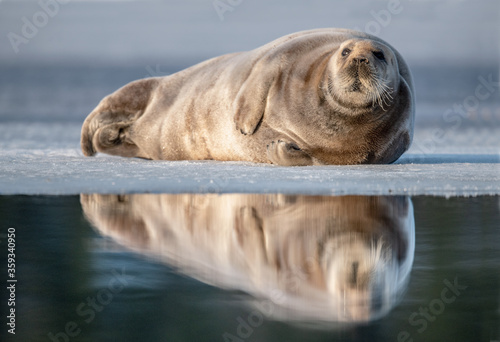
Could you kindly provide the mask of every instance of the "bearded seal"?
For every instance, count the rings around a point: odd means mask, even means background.
[[[285,36],[252,51],[229,54],[211,59],[169,76],[144,79],[132,82],[103,99],[84,121],[81,134],[81,145],[84,155],[91,156],[98,152],[122,156],[161,160],[197,160],[246,161],[291,166],[336,164],[393,163],[410,147],[413,134],[415,101],[412,77],[407,64],[395,49],[379,38],[362,32],[334,28],[305,31]]]

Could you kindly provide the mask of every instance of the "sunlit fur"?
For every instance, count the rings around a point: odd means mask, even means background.
[[[105,97],[86,119],[82,126],[81,137],[82,152],[88,157],[99,153],[159,160],[200,160],[245,161],[286,166],[374,164],[393,163],[408,149],[412,141],[415,106],[415,100],[411,73],[402,56],[392,47],[380,39],[362,32],[332,28],[326,28],[290,34],[253,50],[220,56],[203,62],[168,76],[134,81]],[[348,49],[350,53],[342,54],[343,49]]]
[[[361,107],[371,107],[374,111],[379,108],[385,112],[393,103],[397,84],[399,80],[399,75],[393,72],[394,69],[395,57],[391,50],[383,44],[364,39],[352,39],[341,45],[332,58],[330,65],[330,73],[328,79],[328,89],[329,97],[340,104],[347,103],[352,106],[353,103]],[[381,60],[374,56],[374,52],[382,52],[385,59]],[[342,55],[342,51],[348,47],[349,52],[346,56]]]
[[[358,62],[354,62],[347,70],[338,77],[336,79],[339,88],[343,88],[348,92],[352,92],[361,91],[366,95],[367,101],[373,104],[373,106],[378,105],[384,110],[384,106],[387,107],[393,102],[393,89],[390,85],[389,87],[390,81],[383,78],[374,66]],[[332,82],[331,77],[329,82]]]

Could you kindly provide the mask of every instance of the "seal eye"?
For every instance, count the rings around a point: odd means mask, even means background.
[[[385,57],[383,52],[381,51],[374,51],[373,54],[376,58],[382,61],[385,61]]]
[[[344,57],[348,56],[350,54],[351,50],[347,48],[346,48],[342,51],[341,55]]]

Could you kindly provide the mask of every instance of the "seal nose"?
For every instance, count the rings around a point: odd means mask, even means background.
[[[352,58],[354,59],[352,60],[358,64],[365,63],[365,64],[369,64],[369,60],[365,57],[362,56],[358,57]]]

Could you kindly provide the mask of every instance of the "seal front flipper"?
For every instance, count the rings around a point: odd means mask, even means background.
[[[256,63],[245,81],[242,85],[233,103],[234,121],[236,129],[246,136],[255,132],[263,118],[267,102],[268,94],[275,77],[276,73],[268,67],[271,65],[271,69],[280,68],[275,62],[264,59]]]
[[[266,239],[264,231],[263,220],[254,206],[248,206],[246,205],[238,209],[235,214],[234,231],[238,246],[244,254],[253,256],[253,260],[262,260],[262,262],[266,262],[267,258],[266,251]]]
[[[306,166],[314,164],[313,158],[306,153],[302,150],[294,143],[288,143],[279,139],[278,141],[272,141],[267,147],[267,156],[270,161],[274,164],[282,166]]]
[[[150,78],[131,82],[103,99],[95,109],[87,117],[82,127],[81,136],[81,147],[85,156],[92,156],[99,152],[128,157],[138,157],[149,158],[133,141],[133,125],[138,118],[144,113],[150,101],[151,96],[158,83],[158,79]]]

